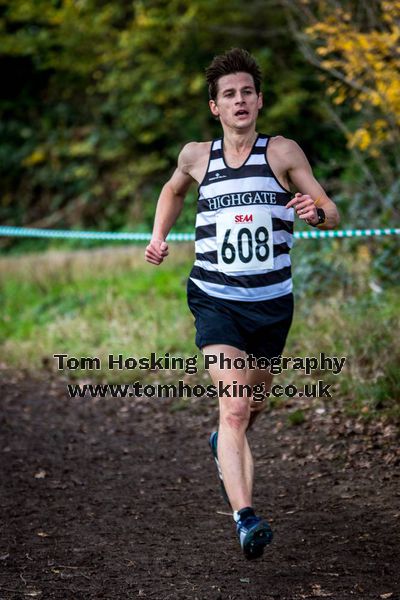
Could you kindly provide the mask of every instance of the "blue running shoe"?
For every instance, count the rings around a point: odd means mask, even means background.
[[[254,515],[255,516],[249,516],[243,520],[239,520],[237,523],[237,532],[244,555],[247,559],[252,560],[261,557],[264,551],[265,546],[271,543],[273,537],[273,533],[269,524],[267,521]]]
[[[209,440],[209,443],[213,456],[217,469],[221,488],[221,492],[224,499],[227,504],[231,507],[229,500],[224,484],[223,480],[222,471],[218,460],[217,449],[218,431],[216,431],[211,433]]]

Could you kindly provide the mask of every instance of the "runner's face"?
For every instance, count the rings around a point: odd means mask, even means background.
[[[218,81],[218,91],[216,100],[210,100],[209,105],[213,115],[220,118],[221,124],[229,128],[239,131],[248,129],[255,124],[259,110],[262,106],[262,95],[256,93],[253,77],[248,73],[240,72],[221,77]]]

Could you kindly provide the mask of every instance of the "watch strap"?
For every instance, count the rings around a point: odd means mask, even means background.
[[[316,211],[317,209],[318,222],[314,224],[312,223],[310,223],[308,224],[314,227],[317,227],[322,224],[325,223],[326,219],[325,211],[321,208],[317,208]]]

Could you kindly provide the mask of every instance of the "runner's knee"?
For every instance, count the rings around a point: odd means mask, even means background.
[[[248,398],[230,398],[229,401],[221,402],[220,413],[220,419],[221,423],[225,424],[231,428],[237,430],[239,430],[247,427],[250,416],[250,407]]]

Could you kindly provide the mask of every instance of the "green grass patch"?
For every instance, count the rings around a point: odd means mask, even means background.
[[[0,259],[0,361],[13,368],[35,371],[47,368],[58,374],[54,353],[77,357],[100,357],[102,369],[77,369],[65,371],[69,378],[114,383],[129,383],[134,381],[171,383],[184,377],[184,372],[108,369],[108,356],[147,357],[153,352],[160,356],[199,356],[198,366],[202,365],[200,354],[194,343],[194,323],[186,302],[186,283],[193,259],[192,244],[171,244],[171,254],[162,266],[154,267],[143,260],[143,247],[127,247],[74,252],[55,252]],[[346,357],[343,372],[335,376],[328,370],[318,370],[307,376],[303,371],[288,369],[274,379],[275,383],[300,385],[320,380],[331,384],[334,396],[343,399],[349,414],[362,414],[366,419],[384,415],[391,419],[400,420],[400,346],[399,327],[400,304],[398,288],[373,285],[364,254],[338,254],[336,242],[331,248],[332,256],[328,277],[324,285],[324,269],[311,270],[319,249],[315,246],[308,265],[304,245],[294,255],[296,279],[306,272],[310,283],[308,289],[304,282],[296,287],[295,318],[286,344],[285,355],[292,357],[320,356],[322,352],[331,357]],[[201,371],[191,379],[191,385],[208,383],[208,376]],[[295,411],[289,418],[291,423],[302,422],[302,411]],[[325,245],[320,259],[329,264],[329,255]],[[172,410],[180,410],[185,407],[177,401]],[[333,266],[341,271],[335,280]],[[270,398],[271,405],[280,405],[276,399]]]
[[[1,272],[1,301],[0,350],[3,362],[13,367],[37,370],[45,366],[57,366],[53,354],[67,354],[73,357],[99,357],[104,368],[84,374],[94,380],[111,379],[116,382],[131,382],[133,372],[107,368],[109,354],[136,357],[148,356],[151,352],[190,355],[196,354],[192,324],[193,318],[186,304],[186,282],[191,262],[191,254],[180,253],[160,268],[153,267],[144,262],[136,249],[126,250],[127,256],[99,253],[88,257],[82,253],[76,256],[63,255],[22,258],[3,260]],[[68,376],[82,378],[82,370],[68,370]],[[134,370],[135,378],[140,380],[147,372]]]
[[[288,423],[292,426],[295,426],[300,425],[304,423],[306,419],[304,411],[301,409],[297,409],[293,411],[292,411],[288,414],[287,419]]]

